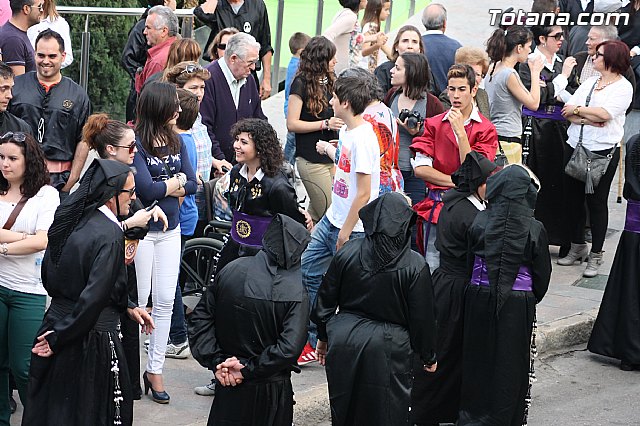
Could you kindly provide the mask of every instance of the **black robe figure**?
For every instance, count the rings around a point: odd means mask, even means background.
[[[565,58],[558,54],[558,60],[554,61],[553,72],[545,66],[540,73],[540,80],[543,84],[540,88],[540,104],[538,110],[532,111],[523,106],[523,142],[529,146],[528,155],[525,163],[539,178],[541,185],[535,208],[535,217],[543,223],[547,231],[550,244],[566,247],[567,252],[570,245],[570,236],[563,222],[564,197],[562,184],[564,175],[563,151],[565,143],[568,138],[567,133],[569,123],[562,117],[561,113],[564,103],[559,100],[552,81],[561,74]],[[531,76],[529,66],[525,63],[519,66],[519,75],[526,88],[530,91],[531,85]],[[572,95],[579,85],[575,67],[568,79],[568,83],[564,91]]]
[[[550,280],[551,264],[546,233],[542,224],[532,216],[538,187],[529,172],[521,165],[510,165],[487,180],[488,209],[479,213],[469,231],[469,266],[472,271],[470,282],[465,293],[461,400],[458,425],[520,426],[527,423],[528,404],[533,368],[532,352],[535,347],[532,337],[535,317],[535,306],[545,295]]]
[[[189,318],[189,340],[192,354],[198,363],[215,372],[216,366],[234,355],[245,366],[240,370],[245,380],[235,387],[218,385],[207,425],[262,426],[291,426],[293,419],[293,393],[290,376],[292,371],[299,372],[296,361],[306,342],[309,307],[308,295],[302,285],[300,258],[311,237],[304,227],[285,215],[279,214],[273,218],[263,237],[263,249],[254,256],[242,257],[230,263],[217,274],[214,281]]]
[[[462,373],[462,338],[464,291],[470,279],[470,274],[467,267],[467,233],[478,212],[485,209],[484,191],[478,190],[497,166],[481,154],[471,150],[459,169],[451,175],[456,188],[443,195],[444,206],[440,214],[437,231],[436,247],[440,253],[440,265],[432,275],[437,322],[438,369],[433,373],[425,372],[419,359],[414,362],[414,380],[411,397],[411,412],[412,424],[425,425],[436,425],[440,423],[455,423],[459,410]]]
[[[233,221],[231,233],[219,255],[216,264],[216,271],[221,271],[224,266],[239,257],[254,255],[259,252],[263,233],[273,217],[279,213],[289,216],[301,224],[305,225],[305,216],[300,212],[295,190],[289,181],[284,170],[279,171],[273,176],[267,176],[259,169],[251,181],[247,181],[246,165],[236,164],[230,172],[230,183],[228,195],[229,204],[233,213]]]
[[[359,211],[366,234],[365,238],[348,241],[337,253],[332,261],[320,287],[311,318],[318,326],[319,342],[327,342],[326,367],[333,426],[356,425],[374,425],[389,426],[410,424],[410,395],[412,383],[411,359],[414,352],[419,356],[425,366],[432,366],[436,361],[435,342],[436,338],[432,288],[429,270],[423,257],[410,249],[411,227],[415,222],[416,215],[402,195],[393,192],[382,195]]]
[[[624,370],[640,369],[640,266],[637,261],[640,257],[640,134],[631,138],[626,145],[626,158],[624,196],[627,201],[626,223],[619,242],[598,315],[588,345],[588,351],[621,360],[620,368]]]
[[[120,314],[128,305],[123,233],[114,215],[112,219],[98,209],[113,197],[119,195],[130,173],[129,167],[119,162],[107,160],[94,160],[82,179],[79,189],[68,197],[57,209],[53,223],[49,231],[49,245],[44,256],[42,268],[43,285],[52,299],[37,336],[53,331],[45,337],[53,354],[47,358],[32,354],[29,379],[28,402],[22,421],[23,426],[132,425],[133,403],[126,362],[117,330]]]

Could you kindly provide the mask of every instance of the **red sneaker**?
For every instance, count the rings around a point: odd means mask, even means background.
[[[298,365],[301,366],[308,364],[312,362],[318,361],[317,353],[313,347],[307,342],[304,348],[297,361]]]

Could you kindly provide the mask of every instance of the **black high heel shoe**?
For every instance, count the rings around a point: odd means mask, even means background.
[[[145,391],[146,396],[151,389],[152,396],[152,400],[157,403],[162,404],[168,404],[170,401],[170,397],[166,391],[158,392],[153,389],[147,375],[146,370],[143,374],[143,379]]]

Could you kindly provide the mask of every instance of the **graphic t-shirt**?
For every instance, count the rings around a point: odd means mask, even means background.
[[[339,131],[339,140],[336,152],[336,168],[332,194],[332,203],[326,213],[327,219],[339,229],[343,226],[357,192],[356,181],[357,183],[356,173],[371,175],[370,195],[369,202],[378,197],[380,184],[380,151],[377,137],[370,123],[367,122],[351,130],[347,130],[346,125]],[[359,219],[352,232],[364,232],[362,223]]]

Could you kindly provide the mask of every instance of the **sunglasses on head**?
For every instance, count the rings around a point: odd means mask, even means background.
[[[200,65],[196,64],[190,64],[186,66],[184,70],[181,71],[181,75],[183,73],[187,73],[189,74],[194,73],[194,72],[203,70],[203,69]]]
[[[24,143],[26,139],[26,134],[23,132],[7,132],[1,137],[0,138],[3,142],[10,140],[14,142],[20,143]]]
[[[135,141],[128,145],[115,145],[117,144],[112,145],[112,146],[120,148],[127,148],[129,153],[130,154],[134,153],[134,151],[136,147],[136,145]]]
[[[563,40],[564,34],[561,32],[558,33],[554,34],[550,34],[546,37],[549,38],[553,38],[557,41]]]

